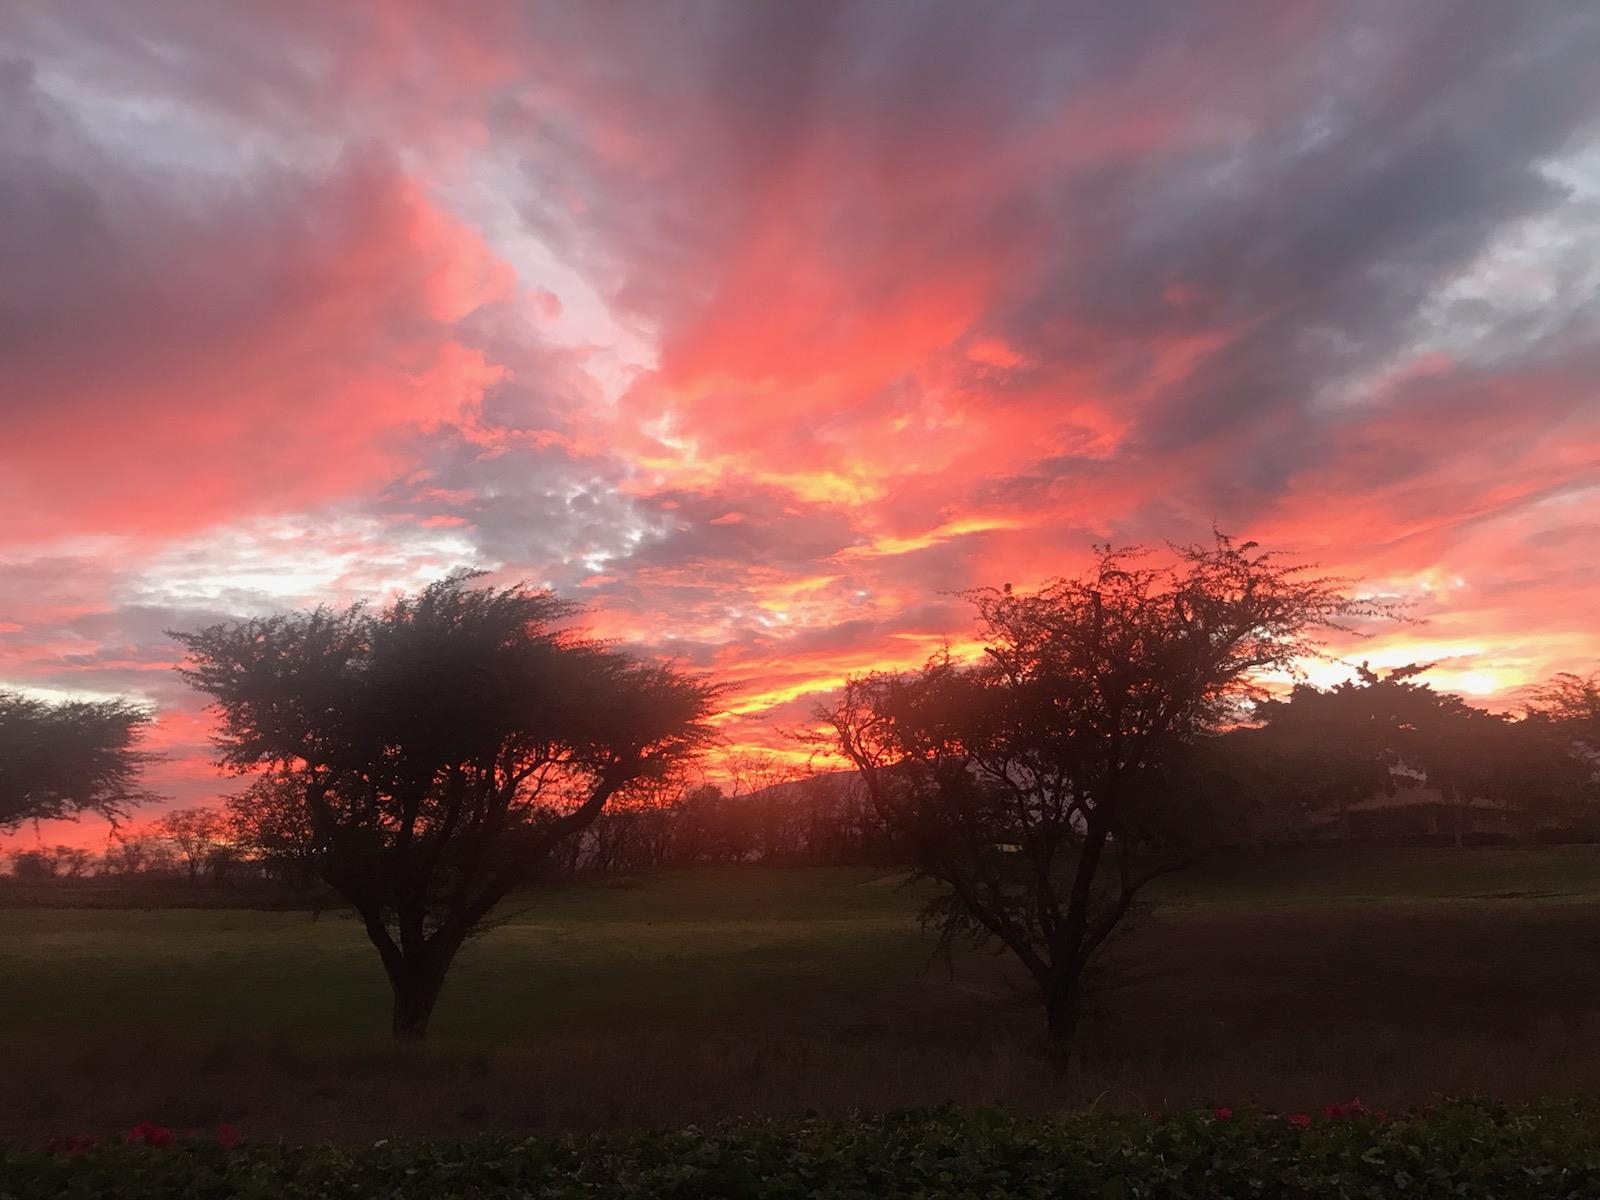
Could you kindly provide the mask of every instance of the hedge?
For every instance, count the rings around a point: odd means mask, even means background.
[[[1115,1200],[1199,1198],[1500,1200],[1600,1198],[1600,1102],[1509,1106],[1478,1102],[1453,1102],[1392,1117],[1351,1104],[1309,1114],[1212,1111],[1159,1114],[1077,1113],[1051,1118],[949,1108],[853,1120],[779,1120],[671,1130],[526,1137],[488,1134],[466,1141],[392,1139],[354,1147],[255,1142],[232,1131],[177,1134],[147,1121],[114,1138],[69,1137],[49,1145],[0,1148],[0,1198],[81,1197],[296,1200],[300,1198],[551,1198],[860,1200],[994,1198]]]

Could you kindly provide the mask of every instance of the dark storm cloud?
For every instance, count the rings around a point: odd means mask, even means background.
[[[705,295],[643,278],[681,279],[688,254],[699,256],[696,285],[718,278],[742,231],[787,200],[817,226],[796,242],[851,256],[862,304],[872,303],[876,274],[940,268],[941,256],[989,255],[1012,265],[982,323],[1040,360],[1095,359],[1122,386],[1149,372],[1159,342],[1200,331],[1230,336],[1191,376],[1163,388],[1137,415],[1134,446],[1157,455],[1269,418],[1250,493],[1272,496],[1295,467],[1272,442],[1307,442],[1315,423],[1283,422],[1321,392],[1407,348],[1420,304],[1512,221],[1553,209],[1568,193],[1540,168],[1592,125],[1600,98],[1600,10],[1576,1],[1525,5],[1289,5],[1221,13],[1188,6],[756,6],[605,10],[600,37],[580,17],[567,36],[604,42],[610,54],[571,84],[642,145],[593,159],[580,223],[591,237],[602,230],[633,277],[627,289],[668,332],[695,327]],[[1080,105],[1092,105],[1104,125],[1068,125],[1031,172],[1016,175],[1005,155]],[[823,198],[791,193],[795,161],[824,161]],[[639,204],[639,186],[669,182],[671,196]],[[1115,149],[1122,137],[1149,139],[1125,154]],[[1074,137],[1091,148],[1081,159],[1070,153]],[[973,186],[946,185],[956,170]]]

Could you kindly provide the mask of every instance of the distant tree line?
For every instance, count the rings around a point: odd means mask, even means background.
[[[639,787],[609,803],[587,828],[561,843],[544,864],[541,879],[628,875],[663,869],[740,864],[832,865],[903,862],[904,850],[874,811],[858,778],[852,772],[811,773],[767,754],[741,754],[711,763],[724,783],[707,783],[699,773],[686,772]],[[319,844],[292,777],[264,776],[217,806],[199,806],[168,811],[137,831],[124,827],[101,854],[77,846],[30,847],[11,854],[13,875],[31,880],[113,877],[134,880],[178,880],[215,887],[264,881],[299,888],[319,881]]]
[[[1385,835],[1466,844],[1476,841],[1600,840],[1600,671],[1585,677],[1566,672],[1526,691],[1521,716],[1490,712],[1420,681],[1429,667],[1418,663],[1379,674],[1362,664],[1355,679],[1324,690],[1300,683],[1285,695],[1257,700],[1250,724],[1219,737],[1213,761],[1229,773],[1245,807],[1240,824],[1246,841],[1293,841],[1314,836],[1343,840]]]
[[[605,812],[583,836],[570,842],[556,866],[566,875],[635,873],[648,870],[715,864],[847,864],[904,862],[904,848],[873,808],[862,782],[850,772],[796,773],[770,764],[765,772],[781,777],[764,781],[750,791],[704,783],[690,787],[680,783],[629,800]]]
[[[1487,712],[1426,684],[1423,665],[1378,672],[1361,665],[1355,679],[1324,689],[1301,683],[1284,695],[1253,702],[1250,723],[1196,742],[1187,767],[1209,781],[1213,845],[1262,846],[1301,842],[1407,841],[1455,844],[1525,840],[1600,841],[1600,675],[1561,674],[1526,691],[1520,716]],[[909,843],[875,810],[859,772],[813,771],[772,754],[745,753],[710,758],[708,767],[722,783],[707,783],[704,771],[682,772],[613,800],[580,835],[566,841],[547,863],[547,876],[579,878],[718,864],[908,864]],[[181,879],[212,886],[261,880],[302,887],[317,881],[317,838],[292,779],[266,775],[218,805],[171,810],[139,829],[122,826],[101,853],[81,846],[31,846],[10,852],[11,871],[18,879]],[[1435,796],[1434,830],[1418,828],[1409,808],[1385,803]]]

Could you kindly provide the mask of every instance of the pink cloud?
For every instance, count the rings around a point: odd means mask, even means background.
[[[154,212],[140,228],[136,212],[107,216],[95,262],[82,261],[83,281],[54,300],[18,294],[17,302],[37,312],[37,334],[10,359],[10,382],[25,402],[8,417],[8,470],[0,479],[0,539],[13,544],[55,539],[67,530],[168,535],[259,512],[291,510],[380,485],[406,465],[397,436],[418,426],[459,419],[502,374],[453,329],[474,308],[507,295],[509,276],[476,234],[435,207],[387,156],[357,153],[324,178],[268,178],[249,201],[224,200],[201,220]],[[77,268],[71,261],[39,268],[62,274]]]

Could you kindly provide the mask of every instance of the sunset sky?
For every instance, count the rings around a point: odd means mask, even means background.
[[[723,727],[736,745],[770,745],[848,672],[919,664],[943,637],[971,639],[961,588],[1073,573],[1096,543],[1186,541],[1219,528],[1292,551],[1412,604],[1421,624],[1388,628],[1348,653],[1383,664],[1439,659],[1433,682],[1505,708],[1524,681],[1600,660],[1600,8],[1592,0],[1195,3],[568,3],[281,0],[0,0],[0,684],[55,695],[137,695],[157,706],[155,787],[187,805],[227,790],[208,763],[208,720],[177,678],[166,629],[414,588],[461,566],[550,586],[585,603],[600,633],[707,670],[732,685]]]

